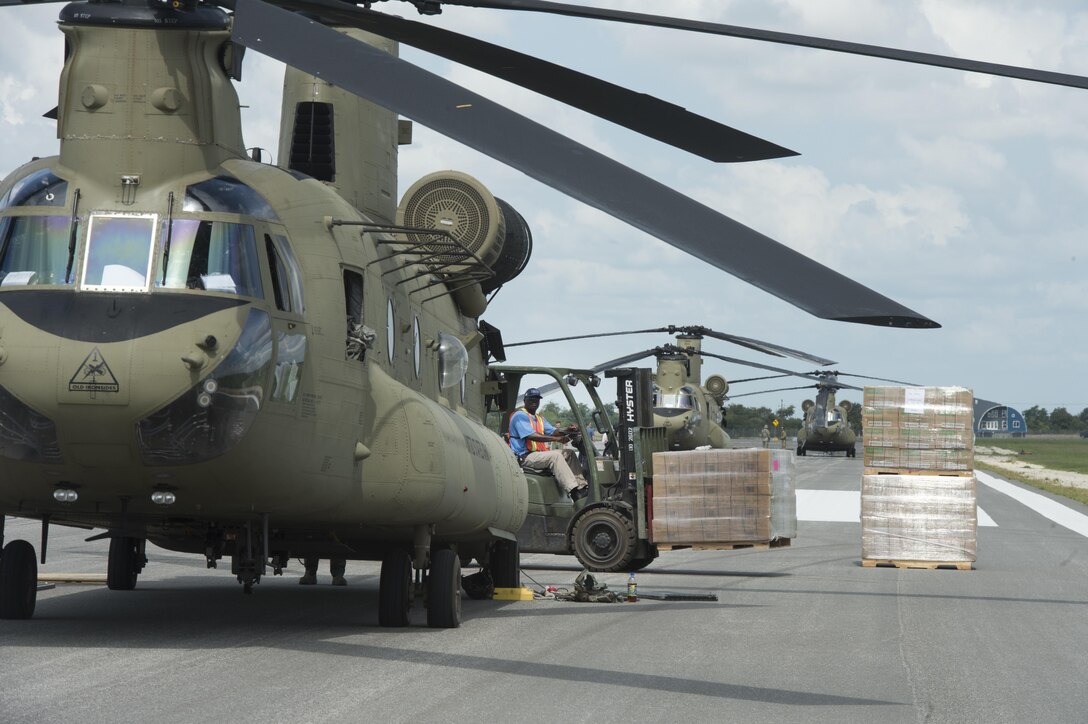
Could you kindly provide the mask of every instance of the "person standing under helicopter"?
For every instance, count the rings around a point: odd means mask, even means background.
[[[331,558],[329,567],[332,578],[331,584],[335,586],[347,586],[345,575],[346,565],[346,560],[342,558]],[[317,574],[319,563],[319,558],[315,556],[307,556],[304,560],[305,574],[299,579],[299,583],[303,585],[314,585],[317,581]]]
[[[550,471],[563,491],[568,494],[573,503],[588,494],[588,485],[575,451],[571,449],[551,450],[550,446],[552,442],[566,443],[577,429],[573,424],[565,431],[561,431],[537,413],[542,397],[539,388],[528,388],[523,397],[524,405],[511,415],[509,425],[509,444],[520,464],[529,469],[545,472]]]

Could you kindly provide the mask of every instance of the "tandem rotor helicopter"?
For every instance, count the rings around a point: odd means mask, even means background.
[[[732,398],[792,390],[816,388],[815,398],[802,401],[803,423],[796,436],[796,455],[803,456],[812,451],[831,453],[842,452],[848,457],[856,457],[856,434],[847,421],[853,403],[845,400],[836,402],[836,392],[842,388],[861,392],[862,388],[839,382],[839,376],[856,377],[907,386],[918,386],[914,383],[834,371],[816,371],[811,373],[787,373],[791,375],[816,380],[816,385],[772,389],[732,396]],[[784,375],[743,380],[770,379]]]
[[[518,581],[517,531],[527,516],[527,481],[503,441],[483,426],[488,360],[501,358],[501,331],[483,321],[489,294],[525,269],[533,242],[519,213],[466,175],[451,171],[425,177],[396,204],[398,145],[410,141],[410,121],[421,123],[608,213],[821,318],[896,327],[933,328],[937,323],[760,234],[526,118],[396,58],[400,42],[477,67],[713,161],[759,160],[793,153],[668,103],[472,38],[336,0],[108,1],[73,2],[58,10],[64,57],[55,112],[59,154],[30,160],[0,184],[0,514],[42,521],[41,541],[10,540],[0,553],[0,617],[19,620],[35,613],[38,558],[45,563],[51,524],[103,530],[87,539],[109,539],[108,588],[132,590],[147,561],[146,543],[203,557],[213,569],[224,556],[246,593],[295,555],[381,560],[378,619],[381,626],[408,626],[419,578],[431,627],[459,626],[461,562],[476,558],[500,587]],[[236,90],[247,48],[286,62],[278,167],[250,156],[243,141]],[[739,29],[555,2],[456,2],[726,34]],[[1038,72],[840,44],[839,49],[1025,78]],[[437,14],[446,2],[415,0],[420,13]],[[770,40],[832,47],[819,39],[779,36]]]
[[[702,358],[706,357],[782,373],[778,376],[795,374],[788,370],[716,354],[702,349],[703,337],[710,337],[778,357],[790,357],[828,366],[834,361],[772,343],[720,332],[700,325],[670,326],[665,327],[509,343],[506,348],[575,340],[652,333],[675,334],[676,344],[668,344],[626,355],[603,363],[592,368],[592,373],[615,369],[652,355],[658,362],[653,378],[653,426],[665,428],[669,450],[692,450],[700,447],[729,448],[730,438],[724,427],[723,408],[730,386],[725,377],[715,374],[702,381]],[[559,386],[553,383],[540,387],[544,394]]]

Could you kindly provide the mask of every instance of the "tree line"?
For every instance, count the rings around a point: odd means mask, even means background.
[[[1059,434],[1066,433],[1070,434],[1088,430],[1088,408],[1083,409],[1078,415],[1073,415],[1064,407],[1056,407],[1050,412],[1036,405],[1023,411],[1026,425],[1029,433],[1036,434],[1054,433]]]
[[[803,424],[803,413],[794,405],[788,405],[775,410],[765,406],[751,407],[740,404],[728,404],[724,410],[725,428],[730,435],[736,437],[757,437],[763,426],[773,427],[773,421],[778,420],[780,425],[784,426],[789,436],[795,436]],[[1036,405],[1023,412],[1029,434],[1074,434],[1088,429],[1088,407],[1075,416],[1064,407],[1056,407],[1051,411]],[[565,426],[574,421],[574,416],[569,408],[552,401],[542,405],[539,413],[558,426]],[[847,418],[847,424],[856,432],[862,432],[862,407],[860,402],[852,402]],[[590,407],[583,403],[577,403],[580,412],[585,420],[592,420]],[[609,404],[608,413],[614,424],[619,421],[614,407]]]

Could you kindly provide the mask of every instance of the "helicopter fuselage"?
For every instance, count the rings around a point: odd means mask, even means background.
[[[322,540],[344,557],[380,558],[387,545],[417,541],[478,543],[519,529],[528,509],[525,478],[502,441],[482,426],[484,361],[475,326],[440,283],[397,260],[389,236],[364,226],[371,221],[321,181],[246,159],[238,126],[237,98],[227,76],[231,47],[217,17],[203,16],[194,27],[150,27],[140,18],[105,27],[66,7],[61,26],[70,39],[57,122],[62,154],[22,166],[0,188],[0,512],[122,532],[181,550],[203,550],[208,529],[232,530],[261,520],[286,551],[324,552]]]

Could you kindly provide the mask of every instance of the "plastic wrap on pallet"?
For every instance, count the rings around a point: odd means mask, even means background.
[[[866,387],[863,394],[864,464],[866,468],[877,468],[946,471],[969,471],[973,469],[973,394],[970,389],[959,387]]]
[[[863,475],[861,496],[862,558],[872,560],[931,561],[944,562],[974,562],[976,557],[977,508],[976,485],[974,476],[902,475]]]
[[[653,518],[651,523],[654,541],[663,544],[681,544],[727,542],[768,542],[776,538],[796,537],[796,505],[793,481],[793,453],[789,450],[773,450],[752,448],[654,453]]]

